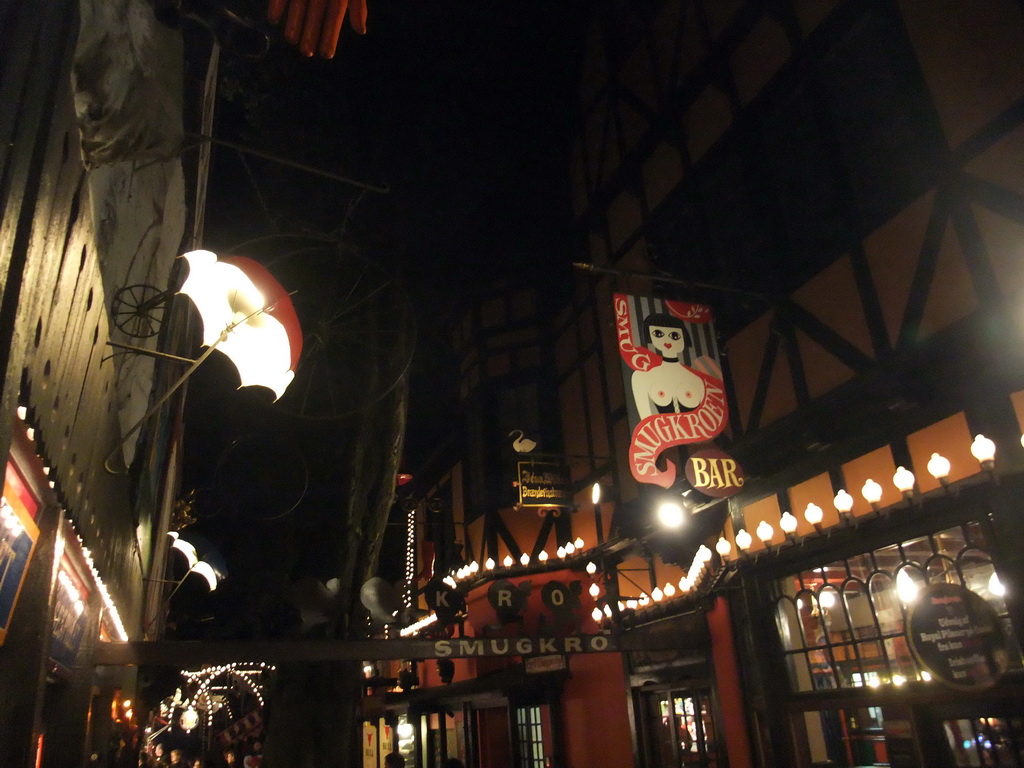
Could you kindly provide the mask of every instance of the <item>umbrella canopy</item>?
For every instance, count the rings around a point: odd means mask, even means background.
[[[242,386],[264,385],[274,391],[275,399],[281,396],[293,378],[302,347],[302,334],[290,295],[260,263],[244,257],[219,257],[210,251],[196,250],[183,255],[189,264],[189,274],[180,291],[189,296],[199,311],[203,324],[203,344],[224,352],[238,369]]]

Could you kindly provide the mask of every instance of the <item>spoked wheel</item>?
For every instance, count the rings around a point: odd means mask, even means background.
[[[136,284],[121,288],[115,294],[111,302],[111,315],[115,326],[128,336],[135,338],[150,338],[158,333],[163,319],[169,293],[147,284]]]
[[[412,307],[396,274],[381,264],[343,251],[332,245],[320,245],[279,259],[268,266],[289,290],[295,291],[292,298],[303,332],[303,348],[295,378],[278,403],[279,407],[305,418],[321,420],[339,418],[361,411],[379,401],[400,384],[408,372],[413,353],[415,330]]]

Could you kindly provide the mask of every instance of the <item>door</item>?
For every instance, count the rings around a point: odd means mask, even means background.
[[[724,764],[719,751],[718,729],[715,722],[709,689],[686,689],[642,692],[642,731],[645,735],[642,746],[645,756],[645,765],[649,768],[718,768]]]

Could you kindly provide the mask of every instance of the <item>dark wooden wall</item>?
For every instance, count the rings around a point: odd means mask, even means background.
[[[42,475],[35,476],[44,497],[39,517],[40,540],[4,646],[0,647],[0,724],[0,765],[28,765],[34,751],[33,731],[47,730],[47,764],[68,764],[81,758],[92,671],[87,662],[73,670],[75,679],[46,693],[49,704],[44,716],[46,650],[52,624],[53,555],[63,521],[69,521],[88,548],[125,624],[131,628],[141,609],[142,575],[127,477],[108,473],[102,463],[118,439],[114,365],[107,355],[108,321],[98,255],[94,247],[89,194],[81,159],[71,88],[70,69],[78,23],[77,3],[69,0],[41,3],[3,0],[0,4],[0,358],[4,372],[0,402],[0,453],[6,454],[24,426],[16,416],[18,405],[25,406],[36,443],[25,443],[30,470],[49,466],[53,490]],[[95,628],[102,605],[95,583],[88,610],[96,613],[89,625]]]

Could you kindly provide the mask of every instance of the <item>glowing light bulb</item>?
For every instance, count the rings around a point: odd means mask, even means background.
[[[806,521],[813,526],[821,525],[824,513],[821,507],[811,502],[805,507],[804,516]]]
[[[600,592],[600,586],[596,583],[592,583],[588,590],[590,595],[595,598],[599,596]]]
[[[677,528],[683,525],[684,519],[684,514],[682,504],[674,502],[665,502],[660,505],[657,512],[658,518],[662,525],[668,528]]]
[[[732,544],[722,535],[716,543],[715,548],[719,555],[724,558],[728,557],[732,550]]]
[[[598,569],[596,564],[592,561],[587,563],[586,567],[586,571],[590,576],[595,575]]]
[[[788,511],[785,511],[781,517],[779,523],[780,527],[785,534],[790,535],[795,533],[798,526],[798,519]]]
[[[991,594],[998,597],[1004,597],[1006,594],[1006,589],[999,578],[996,572],[993,572],[988,582],[988,589]]]
[[[917,584],[905,568],[898,572],[896,579],[896,587],[897,595],[903,604],[909,604],[914,602],[917,598],[919,592],[919,588]]]
[[[949,460],[937,453],[933,453],[927,464],[927,470],[933,477],[941,482],[947,478],[951,470],[951,465]]]
[[[914,488],[916,478],[911,471],[900,465],[894,474],[892,479],[895,487],[904,494],[910,493]]]
[[[752,536],[744,529],[740,529],[735,536],[735,542],[737,547],[742,551],[748,550],[752,544]]]
[[[515,562],[511,555],[506,555],[503,561],[503,566],[507,568],[511,567]]]
[[[853,498],[845,489],[841,489],[834,498],[833,503],[837,511],[844,516],[851,512],[854,504]]]
[[[993,462],[996,454],[996,447],[994,442],[983,435],[979,434],[975,436],[970,449],[973,456],[983,465]]]
[[[762,520],[758,525],[755,531],[758,537],[763,543],[768,544],[774,535],[774,529],[767,521]]]
[[[864,484],[861,490],[861,493],[864,499],[873,505],[878,503],[881,499],[883,494],[883,490],[880,484],[869,478]]]

